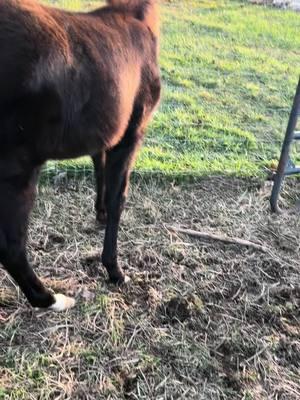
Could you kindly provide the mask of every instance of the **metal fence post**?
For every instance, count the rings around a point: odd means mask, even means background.
[[[270,199],[271,209],[274,212],[280,212],[280,209],[278,205],[278,200],[280,192],[285,176],[292,175],[300,173],[300,167],[296,167],[292,161],[290,157],[290,151],[291,145],[294,140],[300,140],[300,132],[295,131],[300,110],[300,77],[299,80],[294,99],[292,109],[290,115],[285,137],[283,142],[280,159],[277,170],[273,178],[274,182],[271,197]]]

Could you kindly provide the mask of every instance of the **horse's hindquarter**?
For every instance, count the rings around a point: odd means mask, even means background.
[[[84,79],[87,83],[86,87],[89,92],[89,97],[82,110],[81,119],[89,122],[91,131],[85,134],[94,136],[96,131],[99,138],[100,137],[105,147],[110,148],[117,144],[126,130],[133,108],[134,103],[140,84],[142,59],[134,48],[130,39],[129,32],[119,26],[114,25],[112,20],[108,23],[91,16],[83,16],[76,21],[80,29],[77,33],[81,44],[74,49],[77,66],[76,70],[80,70],[80,66],[85,65],[79,80]]]
[[[147,33],[122,18],[112,15],[95,16],[83,14],[71,14],[45,8],[40,6],[32,10],[12,10],[5,22],[7,26],[5,36],[12,25],[17,34],[8,36],[9,42],[4,45],[7,56],[7,64],[2,53],[0,82],[14,82],[9,73],[13,57],[23,74],[18,74],[18,87],[10,92],[16,95],[16,103],[13,98],[11,102],[15,107],[13,112],[17,114],[16,122],[21,129],[22,140],[29,143],[41,159],[58,158],[67,158],[96,153],[101,148],[110,148],[117,144],[126,130],[137,96],[145,82],[140,82],[145,55],[143,38]],[[1,44],[1,26],[0,28],[0,46]]]
[[[140,82],[141,70],[141,62],[138,56],[129,46],[129,39],[122,37],[122,32],[117,31],[114,27],[107,27],[100,21],[85,15],[69,16],[70,20],[66,22],[71,52],[68,63],[62,56],[58,48],[53,47],[47,58],[43,60],[36,66],[36,70],[44,71],[44,75],[39,72],[35,75],[44,77],[39,84],[42,91],[43,86],[52,87],[58,96],[60,105],[60,118],[56,118],[60,123],[55,130],[51,125],[51,135],[46,125],[39,135],[39,147],[45,147],[44,143],[48,141],[47,150],[45,154],[45,158],[67,158],[96,153],[101,148],[110,148],[117,144],[126,130]]]

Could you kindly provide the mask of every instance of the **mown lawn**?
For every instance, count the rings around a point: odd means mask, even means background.
[[[281,139],[285,130],[288,116],[300,69],[300,19],[298,13],[259,6],[249,5],[247,1],[221,0],[162,1],[162,33],[160,62],[164,84],[164,91],[161,106],[149,129],[147,139],[136,165],[137,170],[156,170],[167,173],[218,174],[231,174],[239,176],[259,176],[264,172],[266,167],[274,166],[278,157]],[[98,1],[60,0],[51,3],[77,9],[91,7],[97,5]],[[87,160],[76,161],[76,166],[86,164]]]

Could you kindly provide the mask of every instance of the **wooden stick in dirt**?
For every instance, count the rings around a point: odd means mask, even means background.
[[[225,243],[229,244],[233,244],[243,246],[250,247],[257,250],[264,252],[268,251],[267,247],[261,245],[250,241],[238,238],[233,238],[215,234],[205,232],[197,231],[189,229],[185,229],[177,227],[167,227],[168,230],[178,233],[182,233],[199,239],[219,241]]]

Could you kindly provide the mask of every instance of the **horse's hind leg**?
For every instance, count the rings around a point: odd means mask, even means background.
[[[43,285],[34,273],[28,262],[25,251],[21,244],[16,242],[13,244],[8,240],[6,240],[6,250],[1,258],[4,267],[20,287],[23,292],[33,307],[50,307],[55,301],[52,295]]]
[[[137,109],[134,114],[124,137],[118,145],[107,153],[106,167],[105,172],[106,191],[105,196],[105,201],[107,212],[107,221],[103,251],[102,256],[102,261],[107,270],[110,280],[115,283],[121,283],[125,281],[125,276],[121,268],[118,264],[117,255],[117,241],[120,218],[126,200],[128,183],[130,174],[130,168],[136,152],[143,135],[139,128],[143,112],[143,109]]]
[[[105,205],[105,174],[106,154],[105,150],[101,150],[101,151],[92,157],[94,165],[95,178],[96,184],[96,189],[97,195],[95,204],[96,216],[97,219],[100,224],[106,224],[107,215]]]
[[[49,308],[59,312],[73,306],[75,302],[73,299],[60,294],[53,294],[43,285],[34,272],[27,259],[26,250],[26,241],[28,220],[29,214],[33,204],[35,193],[35,184],[37,176],[37,170],[35,170],[18,177],[18,179],[10,180],[0,184],[0,262],[20,287],[30,303],[33,307],[44,308]]]

